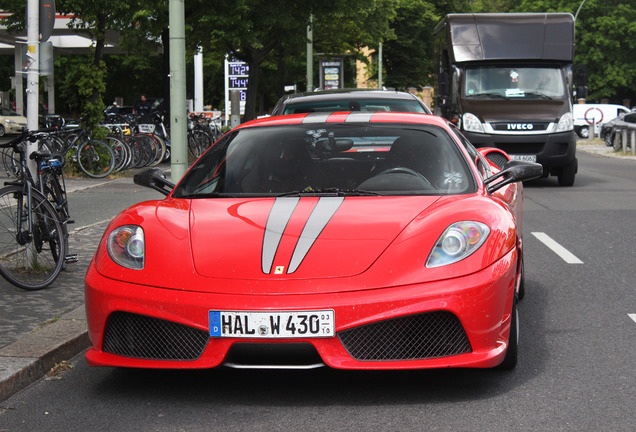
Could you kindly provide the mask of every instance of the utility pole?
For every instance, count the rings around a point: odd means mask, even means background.
[[[27,5],[27,51],[26,55],[28,64],[27,69],[27,128],[30,132],[38,129],[39,123],[39,45],[39,0],[28,0]],[[33,176],[33,178],[37,178],[37,169],[35,161],[29,158],[27,164],[28,168]],[[38,149],[38,143],[28,141],[27,146],[27,156]]]
[[[378,89],[383,89],[383,43],[381,42],[379,43],[378,56]]]
[[[171,181],[174,183],[178,182],[188,169],[187,136],[185,57],[185,25],[184,0],[169,0],[169,32],[170,48],[169,52],[170,62],[170,123],[171,145]]]
[[[309,92],[313,91],[313,30],[312,26],[313,22],[313,17],[314,16],[310,15],[309,20],[309,24],[307,27],[307,46],[306,61],[307,65],[306,67],[307,83],[307,87],[306,91]]]

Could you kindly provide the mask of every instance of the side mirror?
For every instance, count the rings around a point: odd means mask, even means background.
[[[511,183],[531,180],[543,176],[543,166],[538,163],[523,161],[511,160],[504,164],[502,171],[484,180],[487,190],[490,194],[503,187]]]
[[[134,175],[133,180],[135,184],[153,189],[161,193],[165,196],[168,196],[171,192],[175,185],[166,179],[165,173],[159,168],[151,168],[140,173]]]

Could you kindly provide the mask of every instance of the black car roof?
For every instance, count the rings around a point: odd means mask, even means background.
[[[401,99],[408,100],[416,98],[416,96],[407,92],[388,90],[356,89],[342,89],[338,90],[328,90],[313,92],[305,92],[288,95],[284,97],[286,102],[290,102],[293,98],[293,102],[302,102],[304,98],[310,98],[314,101],[317,97],[321,100],[335,100],[340,99],[344,96],[342,95],[353,94],[358,98],[391,99]]]
[[[394,90],[368,89],[338,89],[336,90],[324,90],[312,92],[303,92],[291,94],[281,97],[274,108],[273,112],[278,113],[283,106],[299,104],[310,102],[323,101],[321,102],[339,101],[348,96],[355,95],[355,98],[361,100],[370,99],[379,100],[383,99],[390,100],[400,100],[411,101],[415,100],[421,103],[429,111],[431,110],[425,105],[423,101],[415,95],[407,92]]]

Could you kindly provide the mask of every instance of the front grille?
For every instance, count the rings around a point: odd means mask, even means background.
[[[498,142],[493,145],[509,154],[538,154],[543,152],[544,143],[540,142],[528,142],[500,143]]]
[[[206,346],[210,335],[205,331],[169,321],[126,312],[114,312],[108,318],[105,331],[102,350],[105,352],[128,357],[158,360],[195,360],[201,355]]]
[[[550,123],[548,122],[531,122],[527,123],[523,122],[516,123],[512,122],[496,122],[491,124],[492,128],[497,131],[520,132],[524,132],[543,131],[547,130]]]
[[[338,333],[340,340],[349,353],[354,359],[363,361],[411,360],[442,357],[472,352],[472,348],[465,332],[458,318],[451,313],[444,310],[402,317],[378,322],[345,330]]]

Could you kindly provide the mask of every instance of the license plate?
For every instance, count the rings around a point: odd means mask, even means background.
[[[153,133],[155,129],[155,125],[153,124],[138,124],[137,126],[139,131],[142,133]]]
[[[536,162],[536,155],[513,155],[515,154],[509,156],[514,160],[525,161]]]
[[[209,313],[210,337],[259,338],[265,339],[286,338],[310,338],[333,337],[335,330],[334,310],[256,312],[252,311],[211,311]]]

